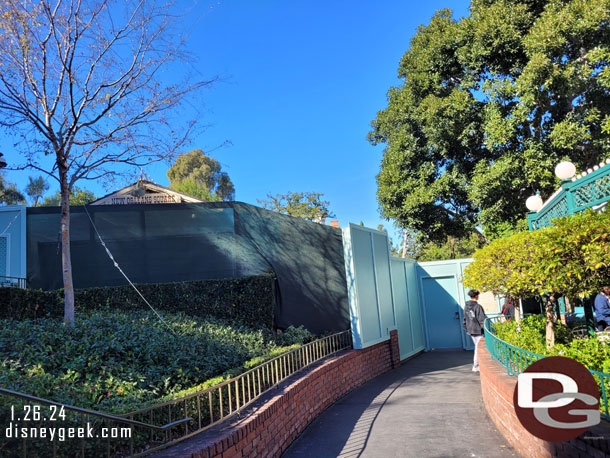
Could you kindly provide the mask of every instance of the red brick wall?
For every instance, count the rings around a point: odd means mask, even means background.
[[[304,375],[297,378],[244,419],[231,425],[207,431],[204,438],[199,439],[186,446],[178,445],[167,450],[168,456],[201,458],[220,457],[276,457],[281,455],[306,427],[309,423],[334,402],[365,382],[399,365],[400,361],[397,331],[391,331],[390,340],[375,345],[361,350],[353,350],[329,359]]]
[[[490,417],[498,429],[517,452],[524,457],[531,458],[563,457],[570,458],[599,457],[609,456],[610,448],[610,424],[604,420],[598,425],[589,429],[586,433],[571,441],[554,443],[541,440],[530,434],[521,424],[516,415],[513,404],[513,395],[517,377],[507,375],[505,368],[492,358],[486,347],[484,338],[478,344],[478,354],[483,402]]]

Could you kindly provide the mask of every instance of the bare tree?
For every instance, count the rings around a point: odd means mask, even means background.
[[[59,182],[61,197],[62,268],[65,291],[65,324],[74,322],[74,305],[69,226],[70,217],[69,196],[77,180],[98,180],[128,171],[130,166],[140,167],[158,161],[169,159],[185,141],[195,123],[172,119],[186,97],[213,81],[192,81],[187,75],[179,81],[169,82],[189,56],[183,51],[184,40],[174,28],[177,17],[172,15],[173,5],[149,0],[2,0],[0,7],[0,125],[20,135],[24,162],[17,167],[40,170]]]

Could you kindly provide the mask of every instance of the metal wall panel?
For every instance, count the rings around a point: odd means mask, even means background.
[[[5,243],[5,257],[3,260],[3,276],[25,278],[26,276],[26,215],[24,206],[6,206],[0,208],[0,235],[2,235]]]
[[[382,335],[389,335],[389,330],[396,329],[395,307],[392,295],[392,282],[390,266],[389,245],[387,234],[383,233],[371,233],[371,237],[374,255],[375,274],[380,315],[381,321]]]
[[[425,347],[425,342],[420,300],[418,292],[417,279],[415,268],[415,262],[412,260],[392,257],[391,262],[392,284],[401,359],[406,358],[424,349]]]
[[[354,348],[364,348],[388,339],[391,330],[396,329],[396,319],[393,301],[388,239],[386,233],[356,225],[350,224],[343,232],[346,273],[350,310],[350,314]]]
[[[423,314],[423,304],[419,292],[417,273],[417,265],[413,260],[408,260],[405,264],[406,277],[408,289],[409,304],[411,304],[410,309],[409,307],[412,337],[414,344],[414,352],[419,351],[425,347],[425,332]]]

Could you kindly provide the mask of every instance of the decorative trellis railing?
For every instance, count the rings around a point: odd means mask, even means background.
[[[550,226],[553,219],[568,216],[579,212],[589,208],[604,204],[610,200],[610,159],[607,159],[604,166],[596,166],[596,169],[588,169],[592,172],[583,172],[576,177],[569,181],[567,180],[563,182],[560,189],[551,199],[547,201],[539,211],[529,213],[528,218],[530,231]]]

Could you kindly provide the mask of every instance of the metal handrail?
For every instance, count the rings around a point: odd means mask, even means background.
[[[138,427],[142,432],[136,439],[131,435],[128,445],[122,443],[114,446],[120,450],[111,450],[110,441],[106,442],[105,456],[114,456],[117,452],[122,456],[143,456],[175,444],[211,427],[228,418],[239,414],[248,406],[292,375],[309,367],[316,362],[335,353],[352,347],[351,331],[348,330],[319,339],[269,360],[239,375],[212,387],[195,392],[186,396],[158,403],[149,407],[118,415],[81,408],[6,389],[0,387],[0,394],[33,402],[62,407],[78,416],[78,420],[82,422],[91,418],[106,422],[127,424],[133,430]],[[22,456],[27,456],[27,446],[24,441]],[[53,443],[53,456],[57,456],[56,449],[57,445]],[[52,456],[49,444],[45,456]],[[83,443],[81,456],[85,456],[85,447]],[[101,452],[95,456],[103,456]]]
[[[506,369],[508,375],[517,376],[534,362],[545,357],[544,355],[537,354],[515,346],[504,341],[495,335],[492,324],[499,321],[501,317],[487,318],[484,324],[485,341],[486,346],[492,357]],[[586,368],[592,373],[600,388],[600,400],[601,416],[610,421],[610,414],[608,402],[608,389],[610,389],[610,374],[608,374]]]
[[[99,411],[92,410],[78,407],[62,403],[15,391],[0,387],[0,393],[14,397],[25,399],[47,405],[52,405],[62,407],[67,410],[81,414],[107,419],[119,423],[123,423],[135,426],[150,428],[160,431],[164,431],[172,427],[176,426],[192,419],[190,418],[186,418],[172,422],[162,426],[157,426],[129,419],[122,416],[118,416]]]
[[[506,368],[508,375],[518,375],[534,362],[545,357],[510,344],[498,338],[495,334],[491,325],[500,321],[503,317],[499,316],[486,319],[484,325],[485,340],[487,348],[493,358]]]

